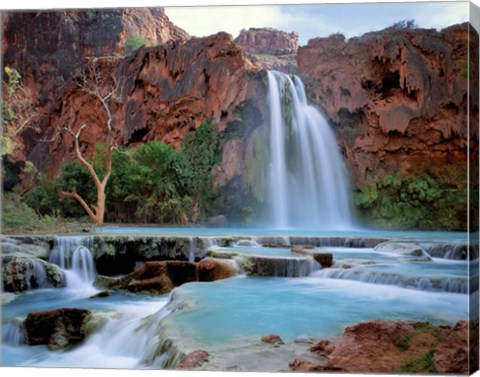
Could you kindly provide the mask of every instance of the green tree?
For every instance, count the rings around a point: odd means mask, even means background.
[[[86,201],[83,195],[77,191],[77,187],[72,187],[70,191],[61,190],[59,193],[61,198],[73,198],[81,205],[88,215],[94,225],[102,226],[105,218],[106,204],[106,187],[112,172],[113,153],[118,149],[118,141],[121,136],[119,128],[114,126],[114,118],[111,110],[118,88],[117,82],[113,71],[106,75],[102,74],[97,59],[91,59],[71,78],[79,91],[92,97],[103,111],[105,115],[105,137],[103,141],[104,148],[102,150],[104,157],[103,159],[104,163],[101,169],[97,167],[90,161],[84,155],[82,147],[82,131],[89,125],[85,124],[80,124],[76,116],[66,125],[62,125],[58,131],[70,135],[72,140],[76,158],[80,164],[88,172],[96,190],[96,200],[92,201]]]
[[[193,204],[196,211],[201,211],[200,216],[203,217],[209,212],[208,204],[212,202],[216,195],[213,184],[212,167],[220,160],[220,147],[218,130],[216,124],[210,119],[203,122],[198,129],[187,134],[184,139],[181,145],[180,151],[183,167],[183,173],[187,192],[191,195],[194,200]]]

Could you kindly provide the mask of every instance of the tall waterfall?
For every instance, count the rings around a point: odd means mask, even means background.
[[[344,166],[335,137],[326,120],[318,110],[308,104],[304,87],[302,81],[296,76],[292,79],[287,75],[274,71],[268,71],[270,119],[270,220],[272,226],[279,229],[296,228],[321,230],[344,229],[352,227],[352,221],[347,182]]]

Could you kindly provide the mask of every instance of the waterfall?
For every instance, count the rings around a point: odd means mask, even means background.
[[[270,119],[270,185],[269,189],[270,205],[270,221],[273,227],[279,229],[294,228],[326,230],[351,228],[353,224],[345,170],[335,137],[326,120],[318,110],[308,104],[303,84],[297,76],[292,79],[287,75],[274,71],[268,71]]]
[[[195,263],[195,242],[193,238],[194,237],[189,237],[189,250],[188,261],[193,263],[194,261]]]
[[[57,265],[65,271],[67,282],[67,287],[76,288],[93,283],[96,275],[94,263],[91,251],[93,247],[93,238],[81,236],[60,236],[55,238],[55,246],[52,250],[49,257],[49,262]]]

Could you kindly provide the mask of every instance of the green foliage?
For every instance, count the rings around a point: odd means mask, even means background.
[[[219,159],[219,138],[216,125],[209,120],[201,124],[198,129],[187,134],[179,150],[160,141],[152,141],[141,145],[136,149],[122,150],[113,154],[112,173],[106,188],[106,221],[123,222],[137,222],[183,224],[205,219],[205,214],[212,212],[212,204],[216,196],[213,188],[212,167]],[[85,217],[85,211],[75,199],[69,198],[59,199],[58,191],[70,192],[74,190],[87,202],[95,203],[97,194],[88,171],[76,159],[62,165],[58,175],[52,179],[41,173],[35,172],[28,175],[28,188],[21,199],[19,196],[15,206],[20,208],[33,219],[49,216],[54,217],[59,216],[78,219]],[[105,172],[106,152],[103,145],[98,145],[93,153],[88,159],[101,179]]]
[[[399,372],[404,373],[421,373],[426,374],[437,373],[433,361],[434,350],[432,349],[423,354],[416,356],[408,358],[400,367]]]
[[[139,48],[146,44],[146,42],[145,38],[140,35],[136,34],[134,34],[128,36],[124,46],[123,49],[123,54],[125,55],[129,55],[133,53]]]
[[[179,152],[183,167],[182,171],[184,179],[186,192],[200,204],[201,216],[209,213],[209,205],[214,199],[216,195],[213,186],[213,180],[211,172],[213,165],[220,160],[220,149],[219,137],[217,127],[210,119],[201,124],[198,129],[186,135],[183,141]]]
[[[2,228],[5,230],[44,230],[52,228],[54,225],[54,220],[51,216],[39,217],[33,209],[23,202],[21,197],[14,193],[6,193],[3,198],[2,217]]]
[[[0,103],[2,132],[1,141],[1,155],[7,155],[11,154],[15,147],[15,144],[12,135],[14,132],[12,125],[12,123],[15,117],[15,112],[11,102],[15,93],[20,86],[21,76],[17,69],[6,66],[4,70],[6,77],[2,84],[2,88],[4,92],[4,97]]]
[[[466,183],[456,182],[456,187],[436,179],[430,173],[426,172],[414,177],[406,177],[397,173],[387,175],[382,178],[371,181],[358,192],[355,197],[355,202],[365,220],[377,226],[392,228],[434,230],[460,230],[464,229],[466,222],[467,198]],[[466,180],[466,174],[462,179]]]

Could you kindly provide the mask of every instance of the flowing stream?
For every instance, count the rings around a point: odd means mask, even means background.
[[[287,75],[274,71],[268,71],[270,123],[270,222],[273,228],[284,229],[292,228],[326,230],[352,228],[353,224],[345,170],[335,137],[327,121],[317,109],[308,104],[303,83],[297,75],[292,79]]]
[[[265,334],[276,333],[290,346],[297,337],[328,338],[339,336],[347,325],[372,319],[429,321],[435,324],[452,324],[459,320],[468,318],[469,292],[468,261],[431,257],[425,252],[425,257],[414,257],[400,253],[378,251],[372,248],[325,246],[313,248],[312,252],[333,254],[334,263],[331,268],[322,268],[310,257],[291,253],[288,245],[293,237],[279,237],[285,242],[279,247],[265,247],[262,243],[269,240],[260,236],[242,237],[227,247],[215,246],[215,239],[209,236],[211,249],[237,259],[257,258],[258,263],[271,263],[270,276],[252,276],[247,269],[236,277],[209,283],[188,283],[177,288],[169,295],[158,296],[113,292],[110,297],[91,299],[91,295],[97,291],[91,283],[95,273],[92,256],[93,240],[87,237],[58,237],[49,260],[59,265],[67,274],[66,288],[48,289],[40,287],[15,296],[12,301],[2,306],[2,365],[116,368],[163,368],[175,366],[182,355],[197,349],[208,350],[211,368],[219,370],[266,370],[275,371],[289,366],[284,356],[272,354],[272,365],[260,359],[259,338]],[[102,324],[80,344],[63,351],[49,351],[46,346],[27,346],[21,323],[30,311],[60,308],[91,308]],[[478,285],[470,285],[471,292],[478,295]],[[189,258],[199,251],[192,248]]]

